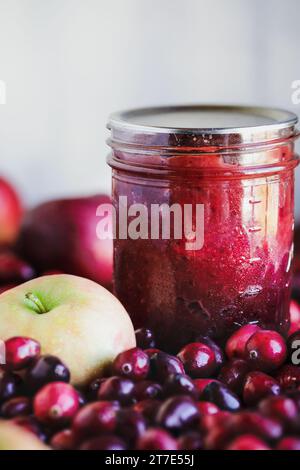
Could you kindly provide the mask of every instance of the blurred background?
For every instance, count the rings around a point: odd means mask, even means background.
[[[239,103],[277,106],[289,109],[300,115],[300,105],[292,105],[292,81],[300,79],[300,30],[299,26],[300,4],[298,0],[253,0],[249,2],[242,0],[151,0],[34,0],[0,0],[0,79],[7,83],[7,104],[0,106],[0,174],[5,175],[17,185],[28,207],[48,198],[77,194],[87,194],[110,190],[110,171],[105,162],[108,149],[105,142],[107,137],[106,123],[109,113],[119,109],[172,103]],[[300,219],[300,181],[298,173],[297,199],[297,213]]]

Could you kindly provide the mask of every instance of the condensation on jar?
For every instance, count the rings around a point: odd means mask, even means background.
[[[297,118],[294,114],[277,109],[221,106],[183,106],[177,107],[144,109],[125,112],[111,116],[108,126],[111,131],[109,142],[112,150],[108,160],[113,172],[113,198],[117,214],[120,215],[120,197],[128,203],[122,214],[134,204],[141,204],[148,209],[148,232],[141,228],[139,236],[120,236],[122,221],[117,217],[116,237],[114,249],[115,276],[114,280],[115,292],[128,311],[136,328],[146,326],[154,329],[159,345],[175,351],[183,344],[205,334],[220,338],[228,336],[234,329],[248,322],[284,332],[288,329],[293,250],[294,210],[294,170],[298,162],[294,149]],[[154,222],[151,216],[153,206],[165,206],[159,210],[159,236],[150,232]],[[182,210],[181,228],[170,209],[174,204]],[[162,233],[167,216],[170,222],[170,236]],[[201,229],[204,243],[191,244]],[[196,216],[196,206],[203,208],[201,224]],[[193,210],[184,218],[185,205],[193,206]],[[176,227],[181,229],[182,237],[175,233]],[[132,211],[126,222],[134,220]]]

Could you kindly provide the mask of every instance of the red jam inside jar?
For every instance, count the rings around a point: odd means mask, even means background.
[[[115,292],[128,311],[136,328],[147,326],[155,332],[159,345],[174,350],[201,334],[224,338],[241,325],[251,323],[283,332],[287,331],[292,269],[294,216],[294,172],[298,159],[294,151],[296,116],[288,112],[266,108],[191,106],[190,107],[156,108],[132,111],[113,115],[109,123],[111,152],[109,163],[113,169],[113,198],[117,215],[116,237],[114,250],[115,274]],[[170,208],[174,203],[184,211],[187,204],[193,207],[193,212],[188,215],[194,242],[196,233],[202,233],[204,239],[191,250],[189,231],[186,233],[182,216],[182,237],[175,236],[175,219],[172,212],[160,211],[160,223],[167,216],[170,221],[170,236],[152,237],[151,207],[164,204]],[[120,197],[126,197],[126,212],[134,203],[148,207],[148,232],[141,230],[139,237],[120,236]],[[196,217],[196,205],[203,208],[201,225]]]

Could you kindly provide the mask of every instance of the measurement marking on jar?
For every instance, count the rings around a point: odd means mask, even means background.
[[[249,200],[249,204],[254,204],[252,205],[259,204],[263,201],[259,200],[256,200],[255,198],[253,198]]]
[[[249,228],[249,232],[253,233],[258,232],[259,232],[263,229],[262,228],[261,226],[254,226]]]
[[[260,262],[261,260],[261,258],[260,257],[256,257],[254,258],[250,258],[249,260],[250,264],[257,263],[255,262]]]

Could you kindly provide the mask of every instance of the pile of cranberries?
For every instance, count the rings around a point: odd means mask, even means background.
[[[70,385],[70,374],[68,368],[57,357],[40,355],[40,346],[34,339],[18,337],[6,341],[6,365],[0,370],[0,418],[12,420],[34,434],[55,449],[64,450],[204,450],[208,449],[247,450],[300,450],[300,367],[291,363],[297,344],[300,349],[300,331],[296,331],[286,340],[278,332],[262,329],[255,325],[246,325],[237,330],[227,341],[224,348],[205,336],[198,337],[196,341],[184,347],[174,356],[155,348],[155,338],[149,329],[136,330],[137,347],[119,354],[106,377],[96,379],[84,389],[79,390]]]

